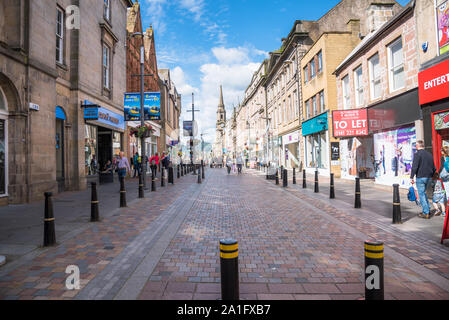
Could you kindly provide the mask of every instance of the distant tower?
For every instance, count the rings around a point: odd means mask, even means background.
[[[219,103],[217,111],[216,135],[216,141],[215,146],[216,153],[217,157],[218,155],[222,156],[223,154],[224,142],[225,133],[226,121],[226,111],[224,103],[222,86],[220,86],[220,94]]]

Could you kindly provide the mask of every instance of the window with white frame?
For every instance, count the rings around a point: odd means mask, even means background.
[[[306,101],[305,104],[306,118],[310,118],[311,114],[310,116],[310,99]]]
[[[354,79],[355,97],[356,107],[358,107],[362,106],[364,102],[363,95],[364,91],[363,84],[363,75],[362,66],[359,66],[354,72]]]
[[[316,74],[316,70],[315,59],[312,59],[310,63],[310,78],[312,79],[314,78]]]
[[[104,16],[106,20],[110,21],[111,11],[111,0],[104,0]]]
[[[64,12],[59,8],[57,8],[57,12],[56,31],[56,61],[61,64],[65,63],[64,62]]]
[[[388,46],[388,59],[389,73],[390,91],[395,91],[404,88],[405,84],[404,63],[403,55],[402,36]]]
[[[324,90],[320,92],[319,95],[320,112],[321,113],[325,111],[325,105],[324,94]]]
[[[294,99],[293,106],[295,118],[298,118],[298,111],[299,113],[298,104],[298,99],[297,92],[295,89],[294,94]]]
[[[316,95],[312,97],[312,103],[313,115],[317,115],[318,114],[317,103],[317,97]]]
[[[322,51],[321,51],[317,54],[318,68],[318,73],[322,72],[323,68],[322,53]]]
[[[107,45],[103,45],[103,85],[105,89],[110,89],[110,49]]]
[[[370,84],[370,95],[372,100],[376,99],[381,97],[382,92],[381,91],[381,70],[379,58],[379,54],[378,53],[369,59]]]
[[[343,103],[344,110],[345,109],[349,109],[350,107],[350,97],[349,78],[349,74],[342,79]]]
[[[307,83],[309,81],[308,76],[309,76],[308,73],[308,66],[307,66],[305,67],[304,68],[304,83]]]

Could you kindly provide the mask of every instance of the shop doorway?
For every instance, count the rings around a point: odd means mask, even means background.
[[[66,119],[65,113],[61,107],[56,107],[56,126],[55,130],[56,148],[56,178],[58,186],[58,192],[62,192],[65,191],[65,180],[64,159],[64,146],[65,148],[64,139],[64,123]]]
[[[112,134],[113,134],[112,130],[110,130],[103,128],[99,127],[98,130],[98,160],[97,158],[98,164],[98,168],[104,168],[104,167],[109,159],[112,163],[113,161],[113,149]]]

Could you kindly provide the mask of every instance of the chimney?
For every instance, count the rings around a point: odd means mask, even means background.
[[[396,4],[393,2],[386,1],[382,3],[378,2],[374,2],[369,5],[366,12],[366,29],[368,33],[376,32],[380,27],[394,16],[396,7]]]

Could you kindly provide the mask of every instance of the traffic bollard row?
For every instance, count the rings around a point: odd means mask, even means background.
[[[238,241],[231,239],[226,240],[220,240],[220,255],[221,277],[221,288],[222,300],[227,301],[235,301],[239,300],[239,279],[238,256]]]

